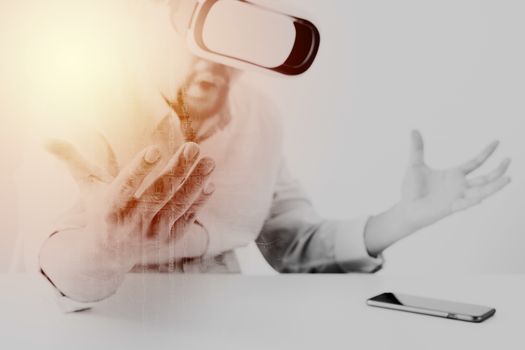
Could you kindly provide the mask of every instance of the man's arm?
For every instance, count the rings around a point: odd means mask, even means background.
[[[104,299],[116,291],[124,279],[125,274],[145,257],[171,259],[198,256],[206,252],[207,234],[200,226],[195,224],[195,215],[214,192],[214,187],[207,182],[215,166],[212,159],[205,157],[198,161],[199,149],[197,145],[189,143],[182,146],[163,167],[159,174],[155,174],[150,183],[145,180],[160,160],[160,153],[156,147],[149,147],[141,152],[113,179],[106,183],[93,174],[92,168],[70,144],[60,143],[51,148],[55,154],[66,162],[81,189],[84,211],[79,225],[57,231],[43,245],[40,252],[40,265],[43,272],[59,291],[76,301],[89,302]]]
[[[334,221],[321,219],[315,212],[298,185],[283,167],[277,185],[271,214],[265,224],[258,241],[261,250],[273,267],[282,272],[327,272],[350,271],[373,272],[380,268],[382,261],[380,254],[391,245],[419,230],[455,213],[479,204],[484,200],[498,192],[510,183],[510,178],[505,175],[510,164],[510,159],[503,160],[497,168],[487,174],[471,178],[471,174],[483,165],[495,151],[499,143],[494,141],[477,156],[459,166],[443,170],[435,170],[425,163],[423,139],[418,131],[413,131],[411,135],[409,164],[403,182],[401,200],[390,209],[378,215],[354,221]]]
[[[320,217],[314,209],[298,182],[291,177],[285,165],[283,165],[276,185],[271,211],[257,240],[257,245],[267,260],[277,271],[282,272],[300,273],[305,272],[331,273],[352,272],[375,272],[381,268],[383,261],[382,256],[374,257],[369,254],[365,244],[365,228],[368,221],[368,217],[345,221],[327,220]]]
[[[72,229],[57,231],[45,242],[41,250],[39,261],[42,273],[57,290],[63,296],[79,302],[94,302],[102,300],[114,294],[123,282],[125,275],[134,265],[134,261],[120,254],[115,254],[115,252],[105,251],[95,246],[94,241],[91,237],[92,233],[86,232],[85,228]]]

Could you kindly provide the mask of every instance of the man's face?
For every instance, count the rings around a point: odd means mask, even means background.
[[[185,101],[188,111],[193,118],[204,119],[216,113],[223,107],[226,102],[230,87],[230,85],[240,73],[234,69],[193,56],[189,51],[184,52],[191,56],[189,68],[184,77],[182,87],[185,93]],[[172,24],[176,30],[178,25],[177,14],[180,9],[181,4],[181,0],[168,0],[168,4],[170,8]]]
[[[235,70],[220,64],[207,61],[201,58],[193,57],[191,61],[190,68],[186,76],[182,87],[185,92],[185,102],[190,114],[200,117],[207,117],[218,112],[226,102],[230,86],[236,74]]]

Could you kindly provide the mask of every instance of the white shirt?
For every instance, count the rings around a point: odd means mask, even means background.
[[[369,257],[364,240],[364,232],[368,217],[345,221],[324,220],[316,213],[299,185],[288,172],[282,155],[283,133],[280,117],[273,104],[257,92],[238,83],[230,92],[228,106],[222,113],[228,113],[229,124],[200,144],[201,154],[215,159],[216,167],[211,179],[216,189],[210,200],[198,214],[198,220],[208,232],[209,242],[207,250],[202,252],[202,258],[188,261],[181,268],[181,272],[200,272],[217,271],[216,264],[225,267],[224,271],[234,272],[245,271],[258,257],[253,248],[255,243],[272,267],[280,272],[374,272],[382,266],[382,257]],[[162,118],[151,118],[142,123],[130,123],[110,131],[100,130],[116,152],[119,164],[124,167],[143,147],[156,142],[156,126]],[[25,237],[25,241],[40,242],[38,246],[53,232],[59,232],[69,227],[82,226],[84,221],[81,210],[74,216],[67,217],[49,231],[41,230],[37,239]],[[78,148],[90,160],[100,165],[105,149],[99,139]],[[175,150],[182,142],[182,134],[173,135]],[[34,256],[34,249],[25,249],[26,262],[28,251]],[[23,261],[20,250],[14,260]],[[171,118],[170,123],[179,123],[175,118]],[[126,130],[130,128],[141,130]]]

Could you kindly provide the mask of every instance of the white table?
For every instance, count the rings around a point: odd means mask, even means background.
[[[130,275],[117,295],[88,312],[62,315],[54,303],[45,298],[39,284],[27,275],[0,275],[0,349],[6,349],[195,349],[488,349],[525,349],[525,275],[432,277],[390,277],[375,275],[284,275],[272,277],[253,277],[233,275],[183,275],[149,274],[145,275]],[[482,323],[477,324],[368,307],[365,303],[366,298],[384,291],[395,291],[493,306],[497,308],[496,316]]]

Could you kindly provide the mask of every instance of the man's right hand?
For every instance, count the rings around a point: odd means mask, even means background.
[[[132,252],[137,258],[144,254],[155,253],[159,246],[168,247],[177,241],[194,222],[198,211],[206,202],[214,190],[213,185],[206,183],[215,166],[213,159],[203,158],[198,161],[199,147],[193,143],[185,143],[172,158],[158,176],[154,177],[150,184],[144,183],[159,160],[160,152],[155,146],[145,149],[117,177],[107,188],[103,196],[96,196],[96,200],[88,204],[88,210],[97,214],[89,220],[90,232],[99,232],[101,247],[117,248],[121,252]]]
[[[148,257],[158,257],[161,253],[173,259],[191,256],[199,256],[205,252],[207,238],[185,239],[195,221],[199,211],[205,204],[215,189],[208,181],[216,165],[211,158],[205,157],[199,160],[199,146],[194,143],[184,143],[161,170],[157,172],[161,161],[160,151],[155,145],[142,150],[124,169],[118,171],[118,166],[109,166],[115,170],[109,172],[102,168],[91,165],[68,143],[57,141],[48,145],[48,150],[66,163],[71,173],[79,185],[86,212],[87,225],[82,231],[82,241],[87,240],[86,252],[75,252],[77,256],[86,253],[86,259],[76,258],[72,265],[84,264],[95,256],[103,261],[93,261],[94,266],[85,266],[86,271],[102,271],[107,264],[107,271],[103,271],[100,275],[124,274],[137,263],[148,261]],[[53,271],[47,271],[49,267],[57,269],[64,263],[54,263],[48,260],[58,259],[59,250],[52,254],[45,254],[55,250],[66,249],[70,251],[74,247],[65,247],[68,235],[72,232],[58,233],[65,241],[54,248],[44,246],[41,256],[47,256],[46,273],[53,275]],[[194,243],[193,247],[185,242],[183,250],[176,248],[180,240]],[[76,266],[71,270],[82,270],[82,266]],[[83,248],[76,242],[76,248]],[[65,276],[63,272],[55,275]],[[186,256],[176,256],[182,253]]]

